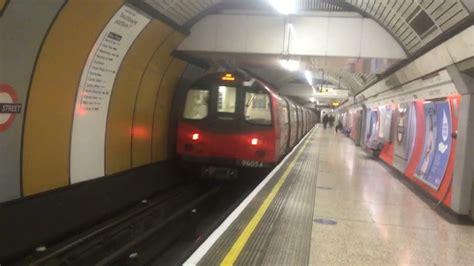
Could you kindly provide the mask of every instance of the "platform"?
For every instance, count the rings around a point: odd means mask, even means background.
[[[450,224],[443,219],[415,194],[389,172],[379,161],[375,160],[354,145],[351,140],[340,134],[336,135],[332,129],[315,128],[308,134],[285,160],[257,187],[195,252],[184,264],[191,265],[343,265],[351,264],[364,265],[409,264],[471,265],[474,260],[474,227]]]

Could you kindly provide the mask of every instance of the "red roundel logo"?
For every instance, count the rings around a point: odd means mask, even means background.
[[[7,130],[12,124],[14,120],[16,114],[21,112],[21,105],[18,100],[15,90],[11,86],[4,84],[0,84],[0,132]]]

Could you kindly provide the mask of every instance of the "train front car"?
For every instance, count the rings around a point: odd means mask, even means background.
[[[198,166],[202,170],[201,175],[220,176],[231,176],[236,175],[236,167],[266,167],[271,166],[280,159],[280,142],[275,139],[279,134],[274,112],[276,101],[275,94],[259,81],[243,73],[219,73],[207,74],[198,80],[188,89],[183,113],[178,125],[177,153],[188,166]]]

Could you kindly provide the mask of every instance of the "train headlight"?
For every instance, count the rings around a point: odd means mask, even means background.
[[[199,133],[193,133],[192,136],[192,140],[195,141],[199,140],[200,136]]]
[[[251,145],[257,145],[259,142],[258,138],[252,138],[251,141]]]

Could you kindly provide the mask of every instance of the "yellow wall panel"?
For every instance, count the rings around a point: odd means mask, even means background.
[[[175,90],[177,86],[186,65],[184,61],[178,59],[174,59],[167,71],[161,84],[156,101],[153,130],[152,151],[152,158],[153,162],[166,160],[168,155],[168,143],[169,121],[171,106]]]
[[[111,97],[107,122],[106,141],[106,154],[105,167],[107,176],[131,168],[131,144],[132,134],[147,134],[142,132],[141,133],[139,128],[133,128],[133,116],[137,94],[141,79],[154,52],[171,32],[171,28],[154,19],[143,31],[138,37],[130,48],[122,63],[115,82]]]
[[[132,166],[135,167],[151,163],[151,149],[153,126],[153,117],[155,104],[162,80],[162,78],[172,60],[171,52],[180,44],[184,37],[180,32],[173,32],[167,39],[155,52],[143,76],[136,103],[133,126],[135,134],[133,134],[132,145]]]
[[[7,0],[0,0],[0,15],[2,11],[3,12],[4,9],[7,3]]]
[[[116,11],[123,5],[124,0],[109,0],[105,1],[85,0],[69,0],[53,25],[44,43],[36,66],[28,100],[23,142],[23,187],[24,195],[29,195],[67,185],[69,181],[69,160],[73,113],[78,84],[85,63],[91,49],[102,30]]]

